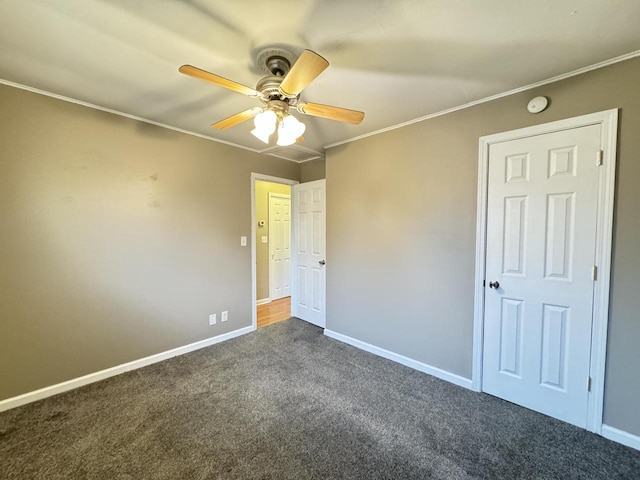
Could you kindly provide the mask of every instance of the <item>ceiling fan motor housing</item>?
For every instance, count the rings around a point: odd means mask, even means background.
[[[276,100],[285,102],[293,106],[297,104],[299,95],[292,96],[284,95],[280,89],[280,85],[282,82],[284,77],[274,75],[270,75],[262,78],[257,82],[256,89],[258,91],[262,94],[264,99],[268,102]]]
[[[261,92],[266,99],[278,99],[282,96],[279,87],[283,79],[283,77],[273,75],[269,75],[262,78],[257,82],[256,89],[257,91]]]
[[[286,48],[281,45],[273,45],[265,47],[259,51],[256,59],[256,63],[260,70],[268,75],[259,80],[255,89],[261,93],[267,101],[278,100],[287,102],[291,105],[296,105],[298,96],[288,96],[283,94],[279,87],[282,81],[289,71],[292,65],[296,62],[298,55],[291,49]]]

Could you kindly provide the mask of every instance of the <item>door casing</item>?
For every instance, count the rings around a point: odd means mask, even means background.
[[[597,279],[594,286],[593,321],[591,341],[591,359],[590,366],[591,388],[588,404],[587,423],[587,430],[602,434],[605,366],[608,320],[615,179],[618,108],[605,111],[481,137],[479,143],[477,208],[474,318],[472,382],[472,390],[481,391],[482,385],[482,372],[486,245],[489,152],[491,144],[591,125],[601,125],[601,143],[603,154],[603,160],[598,181],[597,203],[596,264],[598,268]]]

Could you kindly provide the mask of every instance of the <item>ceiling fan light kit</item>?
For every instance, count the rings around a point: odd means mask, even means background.
[[[253,118],[255,128],[250,132],[258,139],[268,144],[273,133],[277,130],[277,146],[288,146],[301,140],[306,128],[305,124],[289,113],[289,107],[294,107],[300,113],[307,115],[354,124],[359,124],[364,118],[363,112],[320,104],[299,102],[300,93],[329,66],[327,60],[311,50],[304,50],[292,65],[290,59],[295,58],[292,53],[284,50],[271,49],[263,51],[259,59],[263,70],[270,73],[258,81],[255,90],[228,79],[189,65],[184,65],[179,68],[180,73],[203,80],[245,95],[259,99],[264,104],[262,108],[253,108],[236,114],[213,124],[213,128],[224,130]]]
[[[266,108],[255,116],[254,121],[254,128],[251,132],[254,136],[266,144],[268,144],[271,136],[277,129],[278,133],[277,142],[277,146],[289,146],[296,142],[298,138],[302,136],[306,128],[304,124],[285,110],[279,110]]]

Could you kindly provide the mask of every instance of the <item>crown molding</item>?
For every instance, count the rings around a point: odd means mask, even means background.
[[[404,127],[471,107],[477,105],[495,100],[569,78],[586,73],[590,71],[602,68],[640,56],[640,49],[632,52],[582,68],[521,87],[487,97],[454,107],[391,126],[327,145],[323,148],[327,149],[342,145]]]
[[[5,85],[60,100],[116,115],[182,133],[200,138],[214,142],[223,144],[260,154],[259,150],[247,147],[230,142],[211,137],[198,133],[155,121],[145,118],[94,104],[66,96],[3,79],[0,79],[0,83]]]

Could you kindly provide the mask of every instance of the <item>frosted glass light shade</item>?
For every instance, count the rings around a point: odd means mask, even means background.
[[[277,116],[275,112],[271,110],[266,110],[256,115],[254,119],[254,123],[255,127],[266,132],[267,130],[271,133],[275,132]]]
[[[277,145],[282,146],[286,146],[291,145],[296,142],[297,138],[303,134],[306,128],[305,124],[300,121],[292,115],[287,115],[282,121],[278,129],[278,136]]]
[[[265,110],[257,115],[254,119],[255,128],[250,132],[256,137],[268,145],[270,135],[275,131],[277,122],[277,114],[271,110]]]
[[[266,144],[268,144],[271,133],[266,133],[256,128],[254,128],[250,133],[254,135],[257,138]]]

